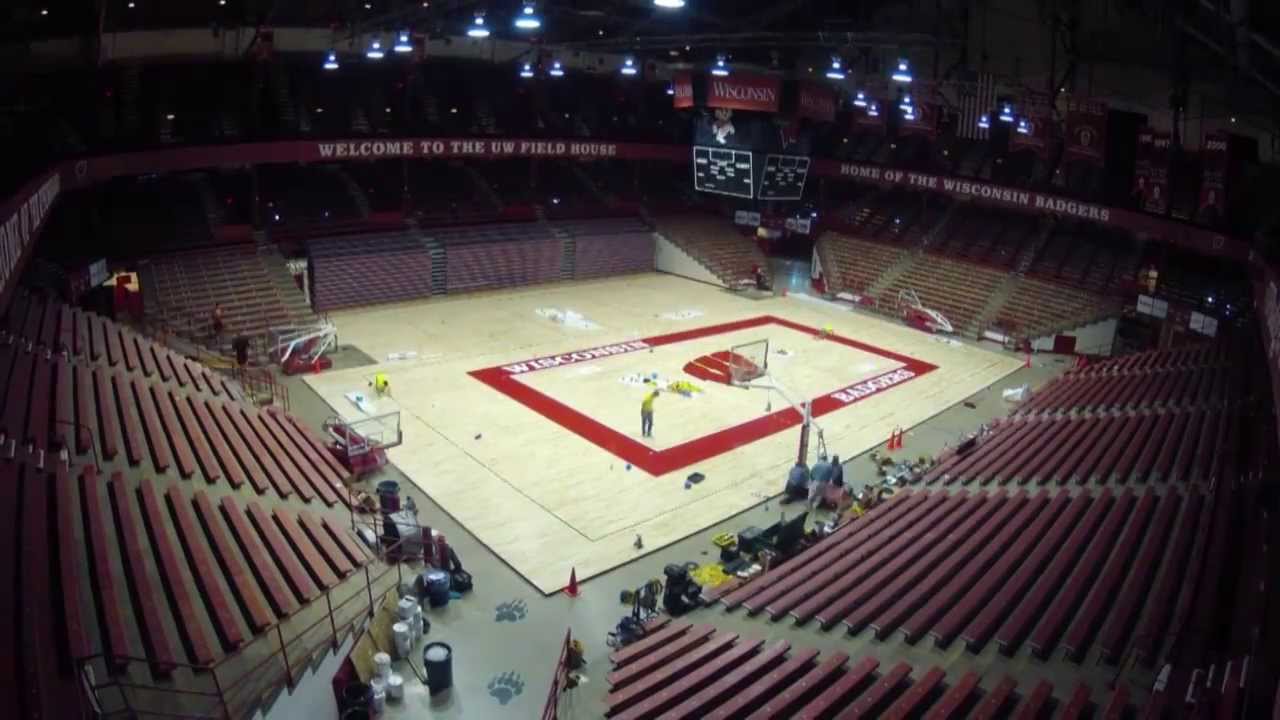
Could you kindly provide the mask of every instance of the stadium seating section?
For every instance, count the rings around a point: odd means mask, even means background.
[[[243,244],[202,250],[151,255],[139,264],[147,314],[163,320],[171,327],[195,340],[205,340],[213,337],[212,321],[215,304],[221,304],[224,312],[224,329],[219,342],[223,350],[229,349],[231,341],[237,335],[259,335],[274,327],[306,324],[315,318],[285,267],[284,260],[274,246],[258,246]]]
[[[768,278],[770,265],[754,239],[746,235],[723,219],[705,215],[685,215],[661,216],[658,220],[658,231],[678,246],[723,282],[730,285],[754,281],[753,268],[759,268]]]
[[[245,712],[289,674],[282,659],[254,640],[277,628],[290,640],[339,607],[346,615],[323,628],[349,627],[367,600],[364,577],[354,573],[375,559],[351,532],[345,481],[349,475],[319,436],[282,410],[249,405],[237,383],[110,320],[22,291],[9,308],[0,332],[0,488],[5,493],[2,524],[10,534],[0,561],[12,580],[21,567],[22,592],[5,594],[8,607],[0,608],[0,632],[23,651],[6,655],[5,679],[24,679],[31,692],[22,694],[31,714],[74,717],[80,662],[88,663],[99,681],[199,688],[214,665],[245,694],[230,699]],[[314,640],[291,645],[289,662],[302,662],[319,647]]]
[[[843,204],[829,230],[819,237],[817,246],[829,292],[849,292],[864,298],[864,302],[893,315],[902,311],[901,292],[912,290],[924,307],[940,311],[960,334],[975,337],[990,329],[1015,338],[1042,337],[1120,314],[1120,297],[1132,290],[1139,259],[1128,240],[1081,223],[996,212],[973,203],[954,203],[908,190],[844,189]]]
[[[1056,712],[1055,717],[1122,717],[1137,711],[1127,684],[1096,696],[1086,683],[1019,683],[1009,674],[985,681],[977,671],[948,671],[939,664],[917,667],[905,662],[883,664],[873,656],[852,657],[846,652],[797,647],[787,638],[768,642],[711,627],[663,619],[650,625],[648,637],[612,654],[606,716],[614,720],[641,720],[653,718],[753,719],[884,718],[1037,718]]]
[[[410,231],[376,236],[366,233],[354,236],[325,237],[312,240],[307,244],[313,290],[313,304],[318,311],[326,312],[346,307],[407,300],[430,296],[431,290],[431,255],[423,240]]]

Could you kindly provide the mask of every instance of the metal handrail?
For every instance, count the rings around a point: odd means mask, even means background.
[[[194,673],[207,673],[214,683],[214,691],[189,690],[166,686],[154,686],[115,680],[92,684],[87,681],[86,671],[95,660],[111,663],[118,660],[150,664],[155,659],[112,653],[96,653],[74,659],[80,677],[86,680],[84,687],[96,693],[101,689],[116,688],[121,694],[128,717],[168,717],[195,720],[230,719],[232,710],[229,701],[234,692],[245,688],[254,677],[263,677],[264,681],[258,689],[264,690],[279,681],[279,676],[260,672],[270,663],[282,658],[285,666],[284,679],[289,687],[294,687],[299,679],[289,661],[289,651],[303,641],[318,627],[328,622],[331,632],[321,640],[305,647],[305,656],[310,656],[323,645],[338,646],[339,628],[344,634],[359,621],[363,614],[357,614],[339,626],[335,621],[335,613],[358,599],[368,601],[368,617],[372,617],[377,607],[389,593],[399,587],[403,578],[401,563],[388,564],[377,576],[371,575],[369,564],[364,566],[366,593],[354,592],[335,607],[332,601],[333,588],[324,591],[328,612],[322,617],[296,633],[287,643],[283,636],[283,622],[276,623],[274,633],[269,631],[258,636],[232,653],[217,661],[201,664],[191,664],[178,661],[167,661],[166,665],[188,669]],[[138,710],[129,704],[128,689],[164,694],[195,696],[213,699],[219,714],[212,715],[191,713],[179,714]],[[279,644],[268,655],[248,669],[239,673],[231,682],[223,684],[219,671],[251,648],[273,636]],[[393,571],[397,573],[397,584],[374,596],[373,585]],[[379,559],[387,558],[405,539],[385,548],[379,548]],[[110,712],[102,716],[110,717],[118,713]]]
[[[564,688],[563,686],[568,674],[568,659],[572,644],[571,629],[567,629],[549,690],[541,716],[542,720],[557,720],[558,716],[559,695]]]

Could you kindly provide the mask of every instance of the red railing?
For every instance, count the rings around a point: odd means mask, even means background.
[[[570,628],[566,632],[552,681],[541,717],[544,720],[558,720],[558,705],[561,693],[565,689],[570,668],[568,666],[573,642]]]

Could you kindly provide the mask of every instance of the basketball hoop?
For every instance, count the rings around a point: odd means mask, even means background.
[[[765,376],[768,370],[768,340],[764,339],[734,346],[729,351],[728,363],[730,380],[733,385],[744,385]]]

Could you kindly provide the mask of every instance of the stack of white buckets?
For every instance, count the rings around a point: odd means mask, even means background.
[[[408,660],[418,640],[424,633],[424,619],[419,602],[412,597],[401,598],[397,608],[399,621],[393,624],[392,629],[397,659]],[[397,701],[403,698],[403,678],[400,674],[391,672],[391,656],[383,651],[374,655],[375,674],[370,683],[373,694],[372,706],[375,715],[380,715],[383,711],[387,700]]]

